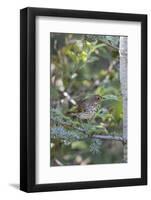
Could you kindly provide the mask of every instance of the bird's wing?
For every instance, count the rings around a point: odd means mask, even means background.
[[[79,101],[78,104],[78,109],[77,107],[78,112],[84,112],[85,110],[85,100],[81,100],[83,101]]]

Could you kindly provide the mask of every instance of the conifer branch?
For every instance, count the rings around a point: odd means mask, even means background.
[[[119,141],[123,143],[123,144],[127,143],[127,138],[125,138],[121,136],[107,135],[93,135],[92,138],[104,140],[110,140]]]

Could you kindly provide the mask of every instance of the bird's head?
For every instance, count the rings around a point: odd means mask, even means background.
[[[96,103],[94,104],[99,104],[101,102],[102,98],[100,95],[94,95],[92,98],[92,102]]]

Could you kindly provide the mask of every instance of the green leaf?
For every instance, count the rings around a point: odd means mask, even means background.
[[[103,101],[113,100],[114,101],[118,101],[118,97],[114,95],[107,95],[103,96]]]
[[[74,149],[84,150],[88,148],[85,142],[81,141],[76,141],[71,144],[71,148]]]

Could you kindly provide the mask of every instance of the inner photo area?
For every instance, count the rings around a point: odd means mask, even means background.
[[[86,34],[60,33],[50,33],[50,166],[64,166],[79,165],[100,164],[127,163],[127,42],[128,38],[124,36],[100,35]]]

